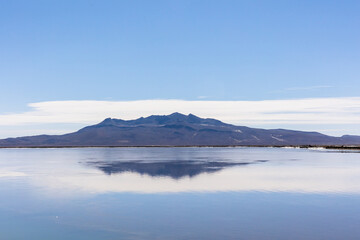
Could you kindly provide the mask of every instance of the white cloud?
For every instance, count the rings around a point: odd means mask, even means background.
[[[214,118],[230,123],[238,125],[247,125],[251,126],[272,125],[279,127],[283,125],[336,125],[343,126],[347,124],[354,124],[360,127],[360,97],[349,97],[345,98],[325,98],[282,100],[246,101],[209,101],[161,100],[117,101],[53,101],[33,103],[29,104],[30,110],[26,112],[0,115],[0,126],[4,127],[29,125],[34,123],[38,126],[42,124],[94,124],[108,117],[126,119],[131,119],[156,114],[162,115],[176,112],[180,112],[186,114],[192,113],[201,117]]]

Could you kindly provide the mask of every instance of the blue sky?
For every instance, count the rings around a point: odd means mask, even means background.
[[[27,104],[39,102],[81,100],[131,101],[135,100],[170,99],[213,101],[235,101],[284,100],[292,99],[358,97],[360,90],[360,13],[360,1],[185,1],[66,1],[0,0],[0,114],[21,113],[31,110]]]

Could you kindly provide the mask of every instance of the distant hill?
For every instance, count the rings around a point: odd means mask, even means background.
[[[0,147],[67,147],[72,146],[76,147],[85,146],[222,146],[226,145],[235,146],[270,146],[319,145],[360,145],[360,136],[345,135],[341,137],[335,137],[329,136],[316,132],[309,132],[279,129],[273,129],[269,130],[252,128],[227,124],[215,119],[204,119],[191,114],[185,115],[178,113],[172,113],[174,114],[161,116],[157,115],[127,121],[119,119],[108,118],[98,124],[83,128],[76,132],[62,135],[44,135],[4,139],[0,140]]]

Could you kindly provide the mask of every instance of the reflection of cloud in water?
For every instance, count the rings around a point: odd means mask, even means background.
[[[21,177],[26,176],[26,174],[22,172],[8,171],[1,171],[0,169],[0,177]]]
[[[233,191],[252,191],[275,192],[319,193],[360,193],[360,186],[359,181],[360,175],[360,169],[352,166],[335,166],[327,168],[313,167],[298,165],[295,161],[287,164],[252,164],[236,167],[231,167],[209,174],[200,174],[194,177],[184,177],[179,179],[175,179],[170,177],[153,177],[146,174],[142,175],[136,172],[124,172],[120,174],[108,175],[99,170],[89,168],[87,173],[78,174],[66,173],[62,172],[57,174],[55,173],[46,177],[42,176],[37,179],[37,184],[44,185],[55,194],[60,194],[62,190],[71,192],[71,194],[90,193],[95,194],[99,193],[118,192],[155,193],[204,192]]]
[[[28,149],[0,151],[0,183],[7,185],[9,181],[17,180],[16,184],[27,188],[32,184],[34,189],[51,196],[57,196],[61,195],[74,196],[88,193],[93,194],[111,193],[116,192],[159,193],[236,191],[292,192],[301,193],[360,193],[360,163],[358,154],[350,153],[338,153],[300,149],[242,148],[188,148],[180,149],[166,148],[90,149]],[[261,159],[267,159],[267,163],[255,164]]]
[[[104,161],[92,162],[87,163],[91,166],[94,166],[109,175],[115,174],[119,174],[127,172],[131,172],[138,173],[142,175],[148,175],[152,177],[170,177],[174,179],[179,179],[183,177],[193,177],[200,174],[205,173],[213,173],[221,170],[228,167],[238,166],[251,164],[265,161],[243,162],[235,162],[213,161],[188,161],[164,161],[158,162],[136,161],[114,161],[108,162]]]

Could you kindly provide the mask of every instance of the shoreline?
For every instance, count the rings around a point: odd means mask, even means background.
[[[289,148],[308,149],[317,148],[333,150],[360,150],[360,145],[348,146],[324,145],[281,145],[283,146],[277,145],[150,145],[128,146],[114,146],[110,145],[106,146],[107,145],[101,146],[94,146],[88,145],[90,146],[0,146],[0,149],[34,149],[39,148],[43,149],[58,148],[235,148],[239,147],[260,148]]]

